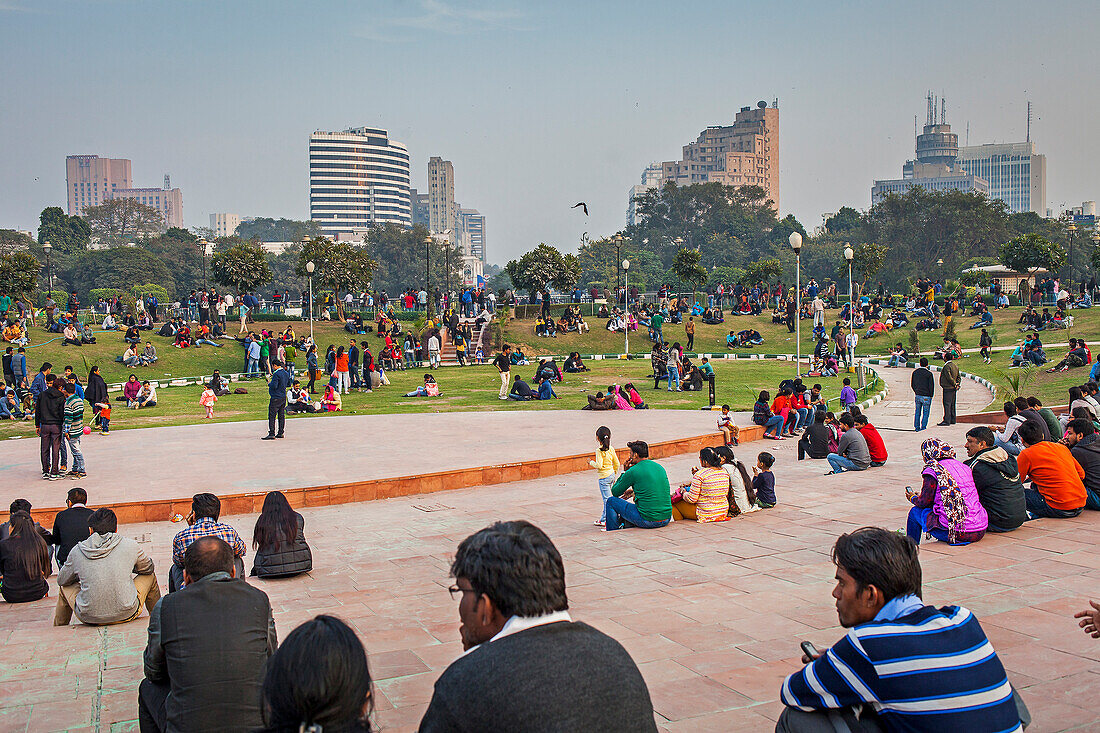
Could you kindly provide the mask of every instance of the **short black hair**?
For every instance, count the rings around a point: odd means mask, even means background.
[[[1032,446],[1044,441],[1044,436],[1041,428],[1036,424],[1032,422],[1025,422],[1019,426],[1018,431],[1022,441],[1028,446]]]
[[[67,500],[75,504],[86,504],[88,499],[86,490],[80,487],[71,488],[67,493]]]
[[[1076,434],[1087,436],[1095,433],[1096,430],[1091,420],[1080,418],[1074,418],[1067,423],[1067,428],[1073,430]]]
[[[919,362],[921,367],[927,367],[928,365],[928,360],[926,357],[922,357]]]
[[[865,414],[860,413],[853,416],[853,420],[855,424],[861,425],[865,425],[869,424],[869,421]]]
[[[234,555],[233,550],[224,540],[211,535],[198,538],[188,546],[184,554],[184,568],[193,582],[216,572],[223,572],[232,573],[234,562]]]
[[[970,437],[991,447],[995,446],[995,437],[992,430],[986,426],[978,426],[967,431],[966,436]]]
[[[192,509],[196,520],[207,517],[216,521],[219,519],[221,506],[220,499],[215,495],[211,493],[200,493],[193,496]]]
[[[632,441],[627,443],[627,448],[640,457],[644,459],[649,457],[649,447],[647,443],[643,441]]]
[[[832,550],[832,562],[842,568],[857,582],[859,590],[872,585],[881,591],[886,601],[909,594],[921,597],[922,572],[918,557],[917,546],[906,536],[877,527],[866,527],[839,536]]]
[[[9,509],[9,514],[13,514],[19,511],[25,512],[29,514],[32,508],[32,506],[30,502],[24,498],[17,498],[11,502]]]
[[[846,377],[847,378],[844,378],[842,384],[850,386],[851,382],[851,379]]]
[[[758,454],[757,458],[759,462],[763,464],[765,468],[769,468],[773,465],[775,460],[774,456],[770,453],[765,451]]]
[[[1013,402],[1019,412],[1027,409],[1030,407],[1026,398],[1022,397],[1016,397]]]
[[[99,534],[115,533],[117,530],[117,517],[113,510],[109,508],[101,508],[94,511],[88,518],[88,525],[92,532]]]
[[[848,413],[842,413],[838,419],[839,422],[849,428],[854,427],[855,423],[854,417]]]
[[[731,409],[729,404],[723,404],[721,407],[722,410],[726,410],[727,411]]]
[[[1041,401],[1035,396],[1027,397],[1027,402],[1029,407],[1036,408],[1043,406]]]
[[[1017,409],[1015,405],[1012,401],[1006,401],[1003,406],[1003,410],[1007,417],[1014,417],[1017,413]]]
[[[547,535],[530,522],[519,520],[495,523],[467,537],[459,546],[450,570],[452,577],[466,579],[477,593],[487,595],[503,616],[534,617],[568,609],[563,562],[559,552]]]

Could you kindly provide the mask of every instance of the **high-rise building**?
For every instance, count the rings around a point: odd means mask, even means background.
[[[637,204],[636,199],[648,191],[662,186],[662,172],[663,168],[661,163],[651,163],[644,170],[641,176],[641,184],[631,186],[627,212],[627,224],[631,226],[637,223]]]
[[[432,233],[455,232],[458,207],[455,201],[455,191],[454,170],[452,162],[444,160],[436,155],[429,159],[428,173],[429,228]]]
[[[135,200],[160,212],[167,227],[183,227],[182,200],[182,191],[178,188],[171,188],[169,177],[165,175],[165,182],[163,188],[136,188],[118,189],[113,193],[113,198]]]
[[[216,237],[228,237],[234,235],[238,227],[242,222],[242,217],[236,214],[230,213],[214,213],[209,215],[210,227]]]
[[[465,255],[476,258],[485,263],[485,217],[476,209],[459,208],[458,227],[459,236],[458,241]]]
[[[428,229],[430,224],[429,213],[429,194],[419,192],[414,188],[410,190],[410,198],[412,213],[412,222],[414,226],[421,225]]]
[[[1016,143],[990,144],[959,147],[956,167],[968,173],[989,181],[989,197],[1004,201],[1011,212],[1034,212],[1042,215],[1046,209],[1046,156],[1035,152],[1035,142],[1029,141]]]
[[[405,145],[390,139],[386,129],[359,127],[337,132],[316,131],[309,137],[310,217],[319,224],[323,233],[334,237],[341,234],[352,237],[360,236],[375,225],[389,223],[412,226],[409,155]]]
[[[69,215],[80,215],[86,207],[98,205],[113,197],[115,190],[132,188],[131,161],[126,159],[101,158],[95,155],[71,155],[66,157],[67,210]]]
[[[930,93],[927,98],[927,121],[921,134],[917,135],[915,149],[917,158],[904,162],[902,179],[875,180],[871,190],[871,201],[872,205],[882,200],[887,194],[896,193],[900,194],[918,186],[931,191],[943,191],[954,190],[990,194],[990,186],[987,180],[964,170],[957,161],[959,155],[958,136],[946,122],[946,102],[941,99],[937,108],[937,100]]]
[[[696,141],[683,147],[681,160],[662,163],[661,184],[671,181],[681,185],[709,182],[716,182],[737,187],[753,185],[762,187],[778,209],[779,202],[779,112],[776,106],[769,107],[766,102],[760,101],[756,108],[744,107],[738,112],[732,125],[709,127],[700,133]]]

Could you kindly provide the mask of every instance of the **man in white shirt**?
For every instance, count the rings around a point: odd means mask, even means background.
[[[814,327],[824,327],[825,323],[825,305],[823,300],[817,295],[812,302],[813,316],[814,321],[813,322]]]
[[[434,330],[429,337],[427,344],[429,358],[430,368],[437,369],[440,367],[440,353],[441,347],[439,335]]]

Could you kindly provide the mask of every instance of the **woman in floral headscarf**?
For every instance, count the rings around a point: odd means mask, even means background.
[[[907,523],[907,535],[919,545],[922,533],[953,545],[963,545],[978,541],[984,536],[988,523],[987,510],[981,505],[970,468],[956,459],[951,445],[936,438],[929,438],[922,443],[921,451],[926,467],[922,470],[923,484],[919,492],[910,490],[907,497],[914,506],[909,513]]]

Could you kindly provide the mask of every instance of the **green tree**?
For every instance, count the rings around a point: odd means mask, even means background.
[[[178,228],[171,228],[165,234],[138,241],[137,246],[150,252],[165,264],[173,275],[173,279],[181,292],[186,292],[203,287],[203,254],[198,238],[186,231]]]
[[[150,283],[162,286],[168,293],[177,293],[177,287],[170,268],[155,255],[141,247],[118,247],[109,249],[91,250],[70,259],[62,273],[64,279],[71,283],[82,299],[87,303],[89,291],[95,288],[112,288],[129,291],[133,285]]]
[[[848,235],[857,232],[862,229],[864,222],[863,216],[858,211],[851,207],[842,206],[836,214],[826,220],[825,225],[825,229],[829,234],[841,236]]]
[[[341,321],[344,317],[342,301],[339,296],[341,291],[354,291],[367,289],[378,263],[370,257],[366,249],[344,242],[337,242],[321,237],[315,237],[303,244],[295,273],[301,277],[308,277],[307,263],[312,261],[316,267],[313,276],[316,285],[333,290],[336,297],[337,314]]]
[[[782,273],[782,267],[779,259],[766,259],[749,263],[743,268],[738,268],[743,270],[743,274],[740,278],[740,283],[750,286],[762,281],[766,286],[774,278],[778,278]]]
[[[35,289],[42,265],[31,253],[25,250],[13,250],[7,251],[0,251],[0,290],[14,296],[24,296]]]
[[[363,245],[377,264],[372,283],[374,288],[392,294],[400,293],[410,288],[427,288],[432,291],[458,287],[461,283],[461,252],[454,246],[442,240],[434,238],[427,242],[429,235],[428,229],[420,225],[408,229],[394,224],[370,229]],[[430,262],[430,289],[425,281],[429,258]]]
[[[574,263],[568,263],[559,251],[551,245],[540,243],[537,248],[526,253],[518,260],[509,261],[504,268],[516,288],[529,291],[533,293],[552,285],[564,289],[568,289],[570,280],[580,276],[580,264],[577,258],[573,257]],[[575,273],[570,271],[575,267]]]
[[[852,276],[857,284],[856,288],[857,294],[863,292],[868,282],[878,274],[884,265],[889,248],[875,243],[867,242],[853,244]],[[842,279],[847,276],[847,267],[846,262],[837,269],[837,279]]]
[[[47,207],[41,212],[38,239],[39,246],[48,240],[55,252],[62,256],[72,255],[86,250],[90,241],[91,230],[87,222],[79,216],[67,216],[60,207]]]
[[[1001,245],[999,254],[1001,263],[1010,270],[1022,273],[1029,273],[1038,268],[1044,268],[1053,273],[1061,269],[1066,259],[1066,253],[1060,246],[1038,234],[1032,233],[1015,237]]]
[[[34,247],[35,243],[33,239],[24,233],[15,230],[5,229],[0,229],[0,253],[9,253],[16,250],[28,250]]]
[[[214,281],[219,284],[234,288],[240,293],[256,291],[271,280],[272,274],[263,250],[259,244],[249,242],[234,245],[223,251],[214,253],[211,259],[210,268]]]
[[[102,244],[109,246],[120,246],[165,232],[164,216],[156,209],[131,198],[115,198],[106,200],[101,204],[84,208],[83,215],[91,229],[92,235]]]
[[[277,219],[260,217],[240,224],[234,234],[244,240],[256,240],[264,242],[301,242],[308,237],[312,238],[320,236],[322,232],[319,223],[314,221],[301,221],[282,218]]]
[[[698,250],[681,248],[677,252],[673,262],[672,269],[679,281],[692,287],[692,303],[695,302],[697,288],[703,287],[707,280],[707,270],[700,265],[701,254]]]

